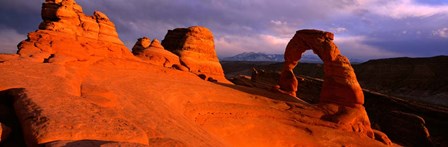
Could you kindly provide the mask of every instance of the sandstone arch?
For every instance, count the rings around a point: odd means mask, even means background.
[[[277,88],[282,92],[286,93],[293,96],[296,96],[297,88],[299,83],[294,74],[293,70],[298,63],[303,53],[307,50],[313,50],[324,63],[324,80],[320,95],[319,105],[326,114],[320,119],[328,120],[337,123],[341,129],[348,130],[360,133],[375,139],[375,135],[385,143],[390,145],[390,140],[385,135],[380,132],[376,132],[372,130],[368,116],[364,108],[364,97],[363,92],[357,80],[353,69],[348,59],[342,55],[337,47],[333,42],[334,34],[330,32],[326,32],[318,30],[298,30],[287,46],[285,52],[285,60]]]
[[[303,53],[307,50],[313,50],[314,53],[317,54],[324,63],[324,80],[320,96],[320,103],[334,103],[345,106],[361,106],[364,102],[364,96],[353,69],[348,59],[340,53],[339,49],[333,42],[334,34],[330,32],[326,32],[318,30],[298,30],[287,46],[285,52],[285,60],[279,83],[280,89],[293,96],[296,96],[298,82],[292,70],[298,63]]]

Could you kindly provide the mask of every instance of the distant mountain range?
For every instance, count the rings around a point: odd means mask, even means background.
[[[263,53],[247,52],[243,52],[245,53],[238,54],[234,56],[230,57],[223,58],[222,60],[227,61],[273,61],[280,62],[284,61],[283,56],[283,54],[267,54]]]
[[[235,55],[236,56],[227,57],[220,59],[223,61],[262,61],[279,62],[283,62],[284,60],[284,55],[282,54],[270,54],[258,52],[243,52],[243,53]],[[322,63],[321,59],[316,55],[305,54],[301,56],[300,62],[303,63]],[[365,61],[365,60],[356,59],[352,58],[353,59],[348,59],[353,63],[361,63]]]
[[[284,60],[284,55],[282,54],[269,54],[258,52],[259,53],[253,52],[243,52],[245,53],[238,54],[234,56],[230,57],[222,58],[222,61],[266,61],[279,62],[283,62]],[[322,63],[322,62],[318,56],[312,55],[305,55],[307,54],[303,55],[300,61],[300,62],[315,63]]]

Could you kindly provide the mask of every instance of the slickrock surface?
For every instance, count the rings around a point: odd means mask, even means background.
[[[19,87],[26,89],[15,100],[15,109],[19,111],[18,115],[23,124],[23,128],[26,134],[26,140],[31,144],[45,144],[57,141],[77,141],[88,140],[149,145],[226,146],[281,146],[304,145],[330,146],[351,145],[360,146],[364,145],[377,146],[382,146],[382,143],[352,132],[337,129],[338,124],[320,119],[325,113],[321,109],[285,95],[277,94],[266,91],[230,85],[222,85],[204,81],[189,73],[137,62],[112,59],[105,59],[93,64],[88,64],[81,62],[77,62],[64,65],[27,62],[18,63],[8,62],[0,64],[0,70],[4,71],[0,76],[1,90]]]
[[[42,11],[44,21],[39,30],[29,34],[30,38],[22,42],[18,52],[21,57],[3,58],[0,64],[0,93],[6,93],[0,99],[8,99],[13,102],[3,104],[14,109],[23,130],[23,136],[28,146],[46,145],[51,146],[90,146],[105,145],[118,146],[269,146],[383,146],[384,144],[355,132],[340,129],[340,124],[322,119],[329,114],[329,110],[314,106],[292,97],[263,90],[243,87],[227,84],[207,82],[190,73],[146,63],[134,57],[115,36],[113,25],[104,14],[96,12],[94,16],[85,18],[80,7],[72,0],[63,0],[53,1],[47,0]],[[211,34],[208,30],[197,27],[182,30],[187,32],[181,48],[175,48],[182,61],[193,71],[206,74],[219,80],[218,75],[224,77],[214,50]],[[98,26],[98,30],[88,31],[82,26]],[[80,15],[80,19],[74,18]]]
[[[207,76],[222,82],[227,82],[224,76],[224,72],[223,71],[215,50],[214,41],[212,32],[208,29],[204,27],[197,26],[193,26],[188,28],[178,28],[173,30],[169,30],[165,37],[162,41],[162,45],[168,50],[179,56],[181,61],[182,65],[186,66],[192,72],[198,74],[203,74]]]
[[[161,44],[157,39],[154,39],[151,43],[149,38],[145,37],[138,39],[132,50],[133,54],[147,62],[165,67],[171,67],[175,64],[180,65],[179,57],[169,51],[165,50],[163,46]]]

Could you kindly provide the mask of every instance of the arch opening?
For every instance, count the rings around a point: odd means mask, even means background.
[[[297,89],[299,83],[293,71],[293,69],[297,66],[306,50],[310,50],[318,56],[323,63],[324,70],[323,75],[324,80],[319,100],[319,103],[335,103],[341,105],[354,107],[364,104],[364,96],[353,69],[348,59],[340,53],[339,49],[333,41],[335,37],[333,33],[316,30],[298,30],[285,49],[285,60],[278,84],[281,90],[292,96],[296,96]]]

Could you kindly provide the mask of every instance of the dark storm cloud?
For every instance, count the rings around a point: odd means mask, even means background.
[[[84,10],[90,13],[95,9],[103,11],[115,22],[121,38],[130,46],[135,42],[136,37],[147,36],[151,38],[163,38],[167,30],[179,27],[186,27],[194,25],[199,25],[208,27],[213,31],[217,42],[217,48],[219,56],[227,56],[244,51],[279,52],[284,45],[273,48],[273,44],[262,42],[254,42],[259,39],[269,39],[259,35],[263,34],[269,35],[273,34],[290,37],[302,25],[307,22],[311,22],[329,17],[336,8],[343,6],[332,5],[326,2],[314,2],[311,0],[306,0],[299,2],[288,0],[282,3],[274,1],[262,1],[258,0],[252,1],[228,0],[229,1],[215,0],[210,0],[188,1],[176,0],[154,1],[155,0],[143,1],[132,0],[124,1],[117,0],[113,2],[107,1],[101,1],[97,2],[87,1],[77,1],[84,6]],[[253,42],[252,46],[249,45],[237,46],[242,43],[236,40],[247,40]],[[234,44],[223,49],[223,44],[229,43]],[[317,6],[326,11],[316,11]]]
[[[300,2],[292,1],[285,1],[283,4],[276,1],[250,1],[230,0],[226,1],[218,0],[209,0],[189,1],[175,0],[153,1],[155,0],[143,1],[132,0],[122,1],[118,0],[113,2],[107,1],[92,2],[86,1],[79,1],[80,4],[88,5],[87,9],[99,9],[106,12],[117,24],[120,30],[124,33],[129,33],[139,31],[138,29],[142,31],[161,32],[165,33],[166,30],[155,30],[160,25],[166,25],[165,28],[172,27],[184,27],[194,25],[203,25],[208,27],[218,33],[232,34],[245,33],[251,34],[268,32],[271,30],[266,30],[271,20],[281,20],[290,22],[298,26],[301,23],[323,18],[331,12],[322,11],[315,11],[313,7],[326,7],[328,11],[333,7],[325,4],[327,3],[314,3],[311,1],[304,1]],[[132,25],[142,26],[141,28],[132,28]],[[156,36],[161,36],[157,32]],[[153,31],[148,29],[154,29]]]
[[[17,44],[22,40],[26,39],[26,34],[37,29],[37,25],[41,21],[40,14],[41,2],[37,1],[13,0],[15,1],[9,0],[0,1],[0,53],[15,53],[17,50]]]
[[[321,29],[334,32],[336,36],[336,43],[340,46],[342,53],[350,57],[364,59],[401,56],[427,56],[441,54],[447,54],[446,44],[448,37],[448,4],[435,0],[426,1],[418,0],[324,0],[319,1],[311,0],[281,0],[277,1],[267,0],[253,0],[249,1],[233,0],[113,0],[105,1],[77,0],[86,14],[91,15],[95,9],[106,13],[116,25],[121,38],[128,47],[132,47],[138,37],[146,36],[162,40],[168,29],[198,25],[205,26],[212,30],[214,34],[217,52],[220,57],[228,56],[247,51],[273,53],[282,53],[288,41],[298,29],[311,28]],[[7,38],[7,36],[16,36],[12,38],[23,38],[26,33],[36,29],[40,21],[40,13],[41,1],[15,0],[13,1],[0,1],[0,38]],[[0,45],[0,49],[10,45]]]
[[[420,57],[435,56],[443,54],[444,55],[448,55],[448,42],[445,38],[445,40],[441,39],[427,40],[422,39],[420,40],[391,40],[375,41],[371,41],[367,43],[370,45],[375,46],[390,51],[409,55],[410,56]]]
[[[36,29],[37,29],[37,25],[41,20],[40,14],[41,2],[34,0],[4,0],[0,2],[0,29],[7,29],[7,28],[16,30],[20,33],[25,34]]]

